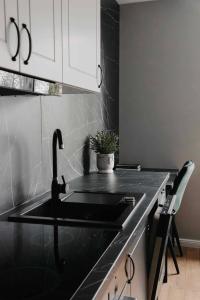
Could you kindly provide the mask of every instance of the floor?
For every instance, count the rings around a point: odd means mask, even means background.
[[[184,256],[182,257],[178,257],[178,262],[180,270],[180,274],[176,275],[173,263],[170,257],[168,266],[169,267],[168,274],[168,283],[163,284],[160,295],[159,300],[196,300],[200,300],[200,249],[183,248]]]

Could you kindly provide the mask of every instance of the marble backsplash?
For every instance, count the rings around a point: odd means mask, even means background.
[[[38,97],[30,96],[0,97],[0,192],[0,214],[1,214],[49,190],[50,190],[52,175],[52,136],[55,129],[60,128],[63,134],[65,149],[58,151],[58,155],[59,175],[64,175],[67,181],[82,175],[86,172],[95,170],[96,166],[95,156],[88,148],[88,136],[101,129],[106,128],[118,131],[118,109],[119,97],[118,93],[119,79],[119,7],[114,0],[102,0],[102,18],[101,22],[102,48],[102,63],[104,78],[101,95],[86,94],[74,95],[64,95],[61,97]]]

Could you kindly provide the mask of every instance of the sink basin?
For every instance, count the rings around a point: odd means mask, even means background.
[[[9,216],[9,220],[20,222],[25,222],[42,223],[53,224],[57,223],[63,225],[67,225],[80,226],[80,225],[104,227],[122,228],[135,210],[138,203],[144,196],[144,194],[134,194],[134,201],[130,203],[125,201],[125,194],[98,193],[84,192],[74,192],[66,197],[60,203],[56,204],[50,199],[42,203],[38,203],[26,208],[18,213]]]
[[[123,212],[127,207],[127,204],[119,203],[121,204],[115,205],[90,204],[84,203],[80,203],[62,202],[55,206],[50,199],[49,201],[45,203],[25,214],[25,215],[30,216],[38,216],[55,218],[70,219],[102,221],[107,221],[111,222],[116,221]]]

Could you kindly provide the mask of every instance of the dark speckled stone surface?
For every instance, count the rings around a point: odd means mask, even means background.
[[[125,228],[121,231],[119,233],[107,251],[87,278],[76,294],[73,299],[78,300],[88,300],[90,299],[101,300],[102,291],[106,282],[110,280],[110,278],[120,263],[124,253],[128,253],[130,248],[133,248],[137,241],[137,238],[143,230],[147,222],[148,215],[153,207],[160,193],[165,186],[169,178],[169,173],[165,172],[141,172],[130,170],[118,170],[111,174],[102,174],[94,173],[87,176],[81,177],[72,181],[70,187],[75,190],[79,191],[83,190],[88,191],[104,191],[113,193],[122,192],[138,192],[147,194],[144,199],[138,206],[133,216]]]
[[[10,223],[0,222],[0,245],[1,249],[0,256],[0,300],[48,300],[52,299],[59,300],[63,300],[70,299],[73,294],[95,264],[117,233],[116,231],[110,231],[101,229],[73,227],[47,226],[32,224],[26,224]]]
[[[120,170],[112,174],[108,175],[93,174],[79,178],[71,182],[71,188],[78,190],[117,192],[125,192],[132,191],[146,193],[145,199],[140,203],[133,216],[124,229],[119,232],[92,228],[56,227],[48,225],[22,224],[7,222],[0,222],[0,245],[1,249],[0,256],[0,299],[5,300],[12,299],[12,294],[18,294],[17,300],[27,299],[41,300],[52,299],[61,300],[65,299],[82,300],[97,300],[101,299],[101,293],[104,287],[104,283],[109,280],[112,273],[117,267],[124,254],[137,242],[137,238],[145,226],[148,215],[156,201],[161,191],[165,186],[168,179],[168,173],[142,172]],[[70,297],[77,290],[72,298]],[[35,296],[31,298],[31,294]]]
[[[74,190],[104,191],[113,192],[113,193],[122,192],[144,192],[146,187],[149,193],[151,189],[154,192],[156,187],[157,189],[160,185],[163,178],[163,181],[168,173],[142,172],[135,171],[131,170],[118,170],[110,174],[105,174],[93,173],[87,176],[80,177],[72,181],[70,187]]]

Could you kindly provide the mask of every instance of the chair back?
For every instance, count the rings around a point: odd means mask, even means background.
[[[187,161],[179,172],[174,182],[174,185],[172,190],[170,194],[175,195],[176,195],[176,201],[174,207],[175,213],[177,213],[180,207],[184,193],[190,178],[195,168],[195,166],[194,162],[190,161]]]

